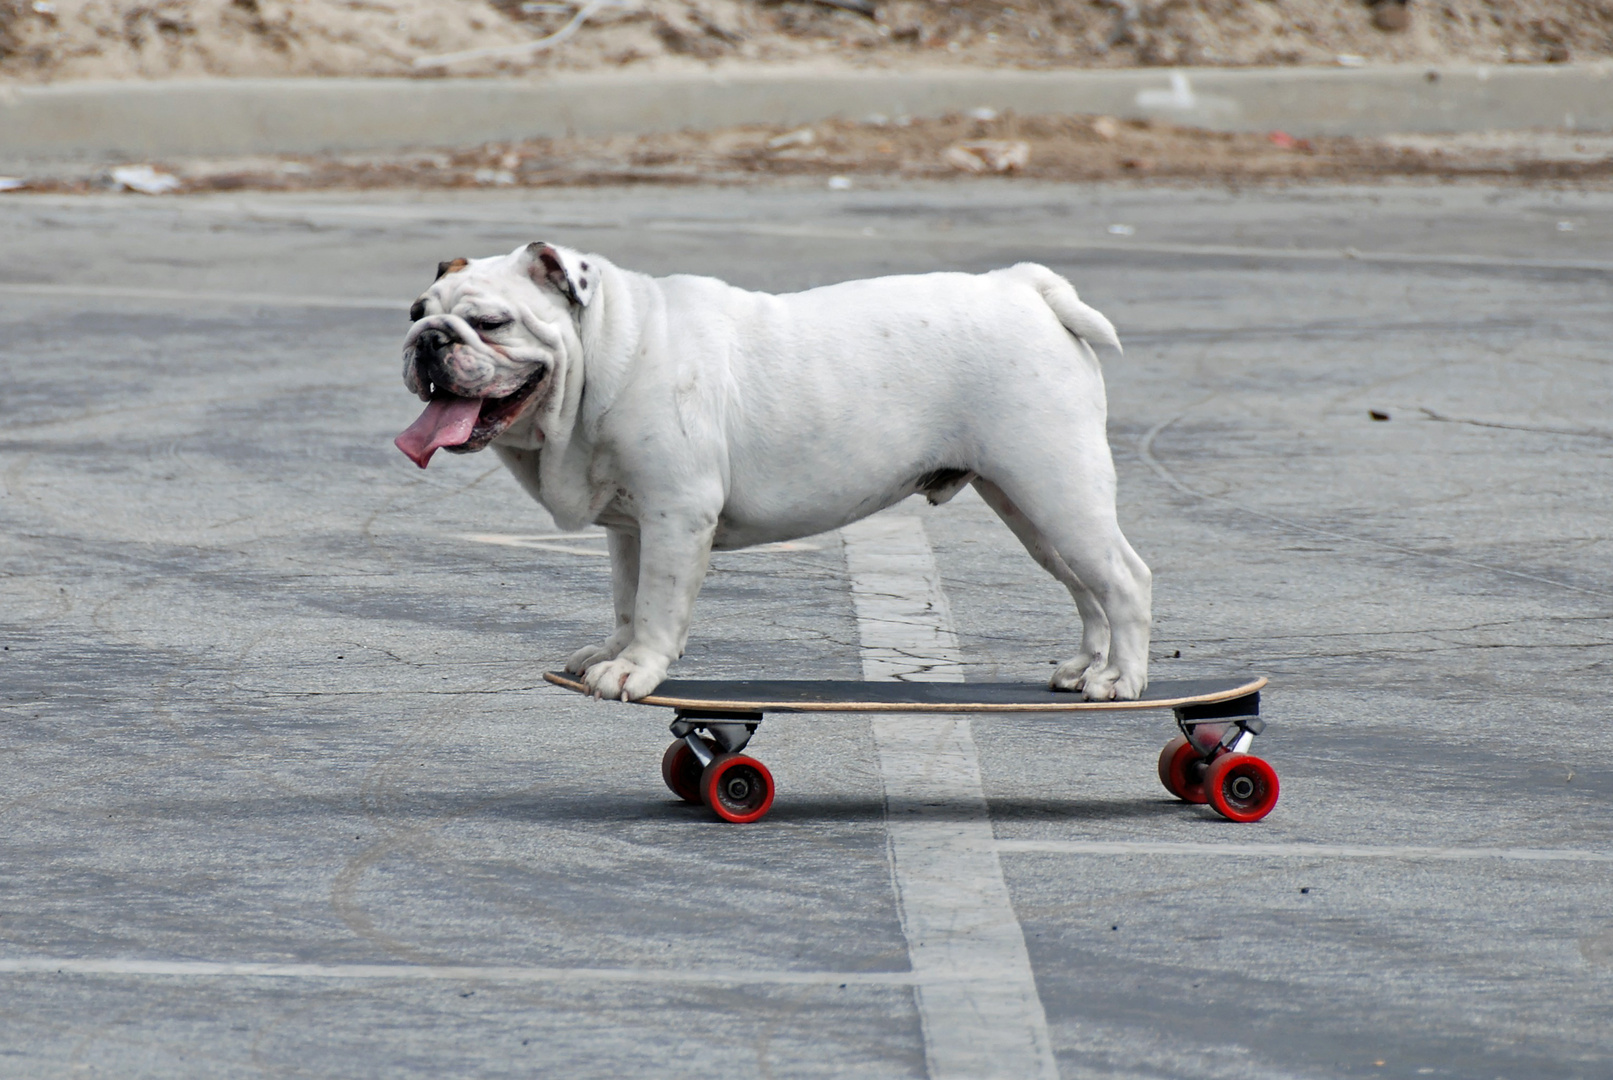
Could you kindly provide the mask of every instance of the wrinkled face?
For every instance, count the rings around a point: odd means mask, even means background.
[[[533,412],[553,382],[549,377],[563,351],[561,327],[571,319],[565,302],[554,290],[539,287],[527,271],[531,263],[518,254],[471,261],[460,259],[444,264],[438,280],[414,304],[410,313],[413,323],[404,341],[404,380],[407,388],[429,405],[412,427],[398,437],[397,445],[423,468],[438,447],[461,453],[477,451]]]

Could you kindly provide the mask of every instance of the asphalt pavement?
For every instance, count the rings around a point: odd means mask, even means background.
[[[1603,1078],[1613,1075],[1613,768],[1606,741],[1613,656],[1612,194],[1448,185],[1235,191],[981,183],[881,189],[637,189],[430,196],[4,198],[0,203],[0,411],[0,1076],[908,1077],[947,1071],[914,971],[874,729],[859,716],[770,717],[752,745],[779,781],[775,810],[759,825],[723,826],[662,788],[663,713],[573,697],[539,678],[609,624],[608,567],[599,535],[562,535],[489,456],[442,456],[421,473],[389,444],[419,409],[399,378],[407,306],[443,260],[552,239],[648,272],[701,272],[776,291],[883,273],[1046,262],[1117,323],[1127,353],[1105,359],[1123,528],[1155,574],[1154,678],[1270,676],[1259,750],[1282,774],[1283,800],[1265,822],[1238,826],[1169,798],[1154,773],[1169,714],[973,719],[980,788],[931,801],[941,816],[983,803],[1058,1073],[1065,1078]],[[859,678],[859,626],[840,535],[715,557],[679,676]],[[967,679],[1044,679],[1078,636],[1072,605],[968,492],[940,509],[906,504],[932,549]]]

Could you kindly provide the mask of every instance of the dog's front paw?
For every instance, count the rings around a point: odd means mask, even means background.
[[[1083,677],[1080,691],[1085,699],[1091,701],[1128,701],[1138,699],[1146,688],[1147,684],[1146,676],[1124,671],[1115,666],[1107,666],[1100,669],[1089,669]]]
[[[602,642],[580,649],[573,653],[566,663],[565,670],[573,674],[582,674],[594,665],[615,659],[625,647],[629,640],[625,636],[620,639],[617,635],[613,635]]]
[[[621,657],[589,666],[584,676],[584,681],[589,693],[597,697],[628,701],[637,700],[651,693],[666,677],[666,666],[649,663],[636,663]]]

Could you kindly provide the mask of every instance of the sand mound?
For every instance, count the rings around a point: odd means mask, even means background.
[[[836,0],[872,11],[872,16],[810,0],[593,0],[587,19],[553,49],[517,57],[472,57],[443,66],[419,67],[419,58],[517,45],[557,33],[575,19],[581,0],[0,0],[0,78],[16,81],[197,76],[482,75],[637,64],[660,66],[720,63],[726,60],[797,62],[812,59],[880,66],[949,63],[977,66],[1073,67],[1191,64],[1224,65],[1332,63],[1342,54],[1377,62],[1531,62],[1613,57],[1613,0],[1265,0]]]

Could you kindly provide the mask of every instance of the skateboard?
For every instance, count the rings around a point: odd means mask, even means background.
[[[872,682],[832,680],[669,680],[634,704],[674,709],[671,744],[662,757],[662,777],[669,789],[686,802],[704,804],[720,819],[738,824],[758,821],[771,810],[775,788],[770,771],[758,760],[743,753],[767,713],[1083,713],[1172,709],[1180,733],[1166,744],[1158,758],[1158,775],[1165,788],[1184,803],[1205,804],[1233,822],[1254,822],[1266,816],[1278,801],[1279,783],[1275,769],[1248,750],[1265,726],[1258,713],[1265,678],[1162,681],[1151,684],[1140,700],[1094,702],[1070,693],[1022,683]],[[549,671],[543,679],[566,690],[588,693],[580,677]]]

